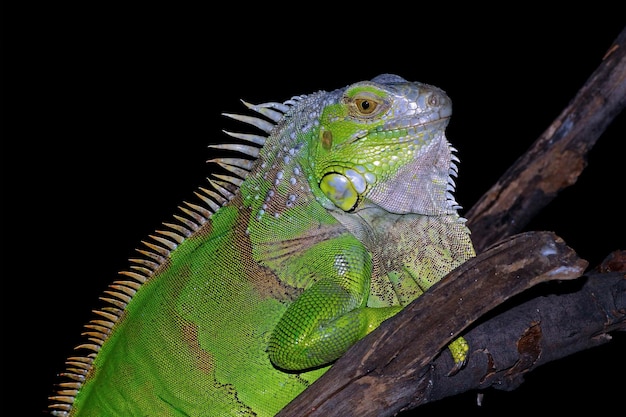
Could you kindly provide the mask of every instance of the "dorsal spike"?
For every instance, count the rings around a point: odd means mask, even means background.
[[[169,238],[171,240],[178,245],[183,242],[184,238],[184,236],[183,236],[178,233],[172,231],[162,230],[156,230],[156,233],[158,233]]]
[[[176,249],[177,245],[176,243],[168,239],[159,236],[153,235],[149,235],[149,237],[153,239],[153,240],[162,244],[165,248],[169,249],[170,252]]]
[[[207,209],[204,207],[194,204],[187,202],[185,202],[186,205],[197,212],[197,213],[201,215],[205,222],[207,218],[209,218],[212,213]]]
[[[102,308],[102,311],[104,311],[114,315],[119,319],[123,312],[121,309],[114,307],[107,306]]]
[[[274,128],[275,124],[262,119],[256,117],[236,114],[230,113],[222,113],[224,116],[252,125],[269,134]]]
[[[214,213],[220,208],[220,205],[218,204],[212,199],[198,192],[194,192],[195,195],[199,198],[206,204],[209,206],[210,210]]]
[[[78,346],[77,345],[76,350],[81,349],[90,350],[94,352],[98,352],[99,351],[101,346],[98,344],[82,344]]]
[[[299,96],[294,96],[290,99],[285,101],[284,104],[287,105],[291,106],[295,105],[307,97],[306,95],[297,95]]]
[[[234,195],[228,188],[224,187],[225,183],[221,181],[211,180],[213,179],[209,178],[209,182],[214,189],[223,196],[226,200],[230,200],[232,199]]]
[[[174,230],[176,230],[178,235],[185,238],[191,235],[192,231],[183,224],[179,224],[167,222],[165,222],[162,224]]]
[[[102,310],[104,310],[105,309],[101,310],[93,310],[93,313],[97,314],[103,317],[113,323],[117,322],[118,316]]]
[[[271,108],[279,111],[283,113],[285,113],[290,110],[291,106],[292,108],[293,103],[289,103],[287,102],[283,103],[279,102],[267,102],[259,104],[255,105],[259,107]]]
[[[103,326],[95,323],[92,321],[90,322],[84,326],[84,328],[101,333],[102,334],[109,334],[110,332],[111,327],[107,326]]]
[[[125,293],[127,295],[131,297],[136,293],[136,289],[127,285],[124,285],[122,282],[118,281],[110,285],[111,288],[121,293]]]
[[[150,259],[140,258],[130,258],[129,261],[132,265],[140,265],[152,271],[156,270],[157,267],[158,269],[159,264]]]
[[[92,357],[74,356],[73,357],[69,357],[68,360],[69,361],[77,366],[78,363],[86,365],[90,365],[94,362]]]
[[[61,395],[68,395],[73,392],[75,396],[76,391],[82,386],[79,382],[63,382],[65,383],[60,383],[56,385],[64,390],[57,392]]]
[[[247,102],[243,100],[240,101],[249,109],[257,112],[263,115],[276,123],[283,118],[283,112],[276,111],[271,108],[273,103],[267,103],[259,105],[255,105]]]
[[[246,178],[252,166],[254,161],[245,159],[237,158],[216,158],[208,161],[207,162],[215,163],[223,168],[240,177],[241,178]]]
[[[231,184],[235,185],[236,187],[240,187],[243,181],[241,178],[233,177],[235,176],[217,174],[213,174],[213,176]]]
[[[203,224],[206,220],[207,219],[194,211],[188,209],[188,208],[179,205],[179,209],[188,216],[194,220],[199,224]]]
[[[115,299],[108,297],[99,297],[100,300],[107,302],[114,305],[120,309],[124,309],[127,303],[125,303],[116,299]]]
[[[142,241],[142,243],[152,250],[154,252],[159,255],[160,255],[165,258],[169,255],[169,251],[160,246],[154,244],[147,241]],[[124,272],[125,274],[132,277],[132,275],[129,275],[125,270]]]
[[[120,271],[119,274],[124,275],[126,276],[134,279],[140,283],[144,284],[147,278],[147,277],[141,274],[129,271]],[[146,252],[148,251],[143,251]]]
[[[148,268],[141,266],[135,265],[131,265],[130,268],[131,269],[136,272],[138,272],[142,274],[147,277],[151,275],[154,271],[153,269]]]
[[[265,143],[266,137],[259,135],[255,135],[251,133],[245,133],[233,132],[226,130],[221,130],[229,136],[239,139],[244,140],[247,142],[253,143],[262,147]]]
[[[191,232],[195,232],[199,227],[200,226],[191,220],[182,216],[175,214],[173,217],[179,222],[187,227]]]
[[[111,290],[106,290],[103,292],[114,297],[122,301],[127,304],[130,300],[132,296],[133,295],[129,295],[124,292],[115,289],[115,291]]]
[[[251,160],[242,158],[214,158],[207,161],[207,162],[212,163],[222,164],[231,166],[238,167],[247,171],[251,170],[254,164],[255,160]]]
[[[214,202],[220,206],[225,204],[228,200],[221,195],[217,193],[212,190],[202,187],[199,187],[199,191],[200,190],[209,196]]]
[[[110,329],[114,326],[114,323],[108,322],[110,321],[100,320],[94,319],[89,322],[91,326],[91,324]]]
[[[266,137],[261,135],[241,133],[237,132],[233,132],[225,130],[221,130],[226,134],[232,137],[239,139],[259,145],[259,146],[263,146],[266,140]]]
[[[131,281],[125,280],[123,281],[117,280],[113,283],[116,285],[123,286],[128,289],[126,290],[129,291],[137,291],[141,286],[141,284],[135,281]]]
[[[216,144],[214,145],[209,145],[210,148],[233,151],[242,153],[250,156],[254,158],[258,157],[260,148],[252,146],[240,144]]]
[[[136,251],[141,254],[147,258],[153,259],[157,264],[161,264],[164,260],[164,258],[159,254],[152,252],[154,251],[149,251],[137,248]]]

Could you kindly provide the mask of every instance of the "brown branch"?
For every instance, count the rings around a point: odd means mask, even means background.
[[[478,252],[497,240],[518,232],[563,189],[575,183],[580,174],[587,165],[587,154],[607,127],[626,105],[626,27],[618,36],[600,64],[569,104],[524,155],[520,157],[466,214],[474,245]]]
[[[525,301],[509,303],[500,306],[464,335],[471,347],[470,359],[463,371],[451,378],[444,374],[451,364],[450,355],[442,355],[436,358],[431,369],[432,388],[419,404],[433,401],[463,392],[491,387],[496,389],[509,391],[518,387],[524,380],[524,375],[542,365],[611,341],[611,332],[626,331],[626,269],[619,272],[591,272],[582,278],[568,283],[556,282],[534,288],[519,298]],[[622,255],[626,260],[626,251]]]
[[[403,409],[413,407],[429,398],[428,391],[432,385],[431,364],[445,346],[464,329],[487,312],[513,296],[539,283],[552,280],[564,280],[579,277],[587,266],[587,262],[582,260],[555,235],[547,232],[531,232],[514,236],[495,245],[459,267],[393,318],[385,322],[374,332],[358,343],[315,383],[282,411],[278,416],[379,416],[392,415]]]

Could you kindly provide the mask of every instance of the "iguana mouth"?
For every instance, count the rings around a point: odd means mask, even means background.
[[[401,129],[413,130],[418,133],[427,129],[438,123],[447,123],[451,116],[451,110],[446,114],[430,113],[426,115],[422,115],[409,118],[405,118],[398,120],[393,120],[381,126],[377,129],[375,131],[385,132],[403,130]]]
[[[427,120],[420,119],[418,122],[414,122],[413,119],[404,119],[396,122],[393,126],[389,123],[371,130],[364,129],[355,133],[340,146],[342,147],[349,146],[362,139],[367,138],[384,135],[385,136],[389,135],[391,141],[395,143],[407,143],[415,139],[422,131],[429,131],[432,126],[439,123],[449,123],[450,115],[434,118],[428,117]],[[394,134],[391,132],[399,132],[406,129],[407,133],[402,135]],[[413,123],[402,123],[409,120]]]

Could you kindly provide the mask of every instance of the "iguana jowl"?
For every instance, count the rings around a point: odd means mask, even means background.
[[[457,160],[444,132],[451,114],[451,102],[444,92],[435,87],[386,74],[333,91],[297,96],[282,103],[244,104],[263,117],[226,115],[259,128],[264,134],[229,133],[238,143],[213,147],[243,153],[248,157],[218,158],[212,160],[230,172],[226,175],[215,175],[210,181],[212,188],[197,191],[204,203],[186,205],[165,230],[158,231],[119,281],[113,283],[103,298],[108,302],[86,327],[88,355],[69,358],[63,381],[51,399],[50,410],[54,416],[272,416],[326,371],[329,365],[352,345],[421,294],[456,266],[475,255],[468,232],[452,194]],[[460,338],[455,359],[462,363],[464,346]]]

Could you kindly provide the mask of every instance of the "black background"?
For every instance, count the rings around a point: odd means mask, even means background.
[[[598,64],[626,22],[626,8],[616,2],[550,10],[542,6],[475,7],[444,3],[426,8],[421,3],[364,5],[339,13],[336,5],[293,4],[287,8],[250,7],[233,3],[217,7],[181,5],[39,5],[8,39],[22,42],[9,66],[16,75],[3,81],[18,93],[4,103],[9,129],[3,129],[4,237],[4,315],[10,334],[4,340],[5,403],[21,404],[19,415],[40,415],[65,359],[82,340],[80,334],[101,292],[129,262],[141,240],[171,218],[183,200],[193,200],[193,192],[210,172],[208,143],[228,141],[221,129],[250,131],[247,127],[225,119],[220,112],[246,112],[239,99],[254,103],[285,100],[294,95],[334,89],[387,71],[444,88],[453,100],[454,112],[447,134],[461,158],[456,198],[468,210],[560,113]],[[618,334],[613,342],[537,369],[515,392],[487,391],[482,407],[475,407],[475,392],[419,408],[420,416],[461,411],[483,416],[519,411],[574,412],[582,406],[604,411],[623,407],[626,340]],[[589,156],[589,165],[574,186],[565,190],[525,229],[553,230],[594,266],[613,250],[626,249],[624,207],[626,120],[622,113],[602,136]]]

